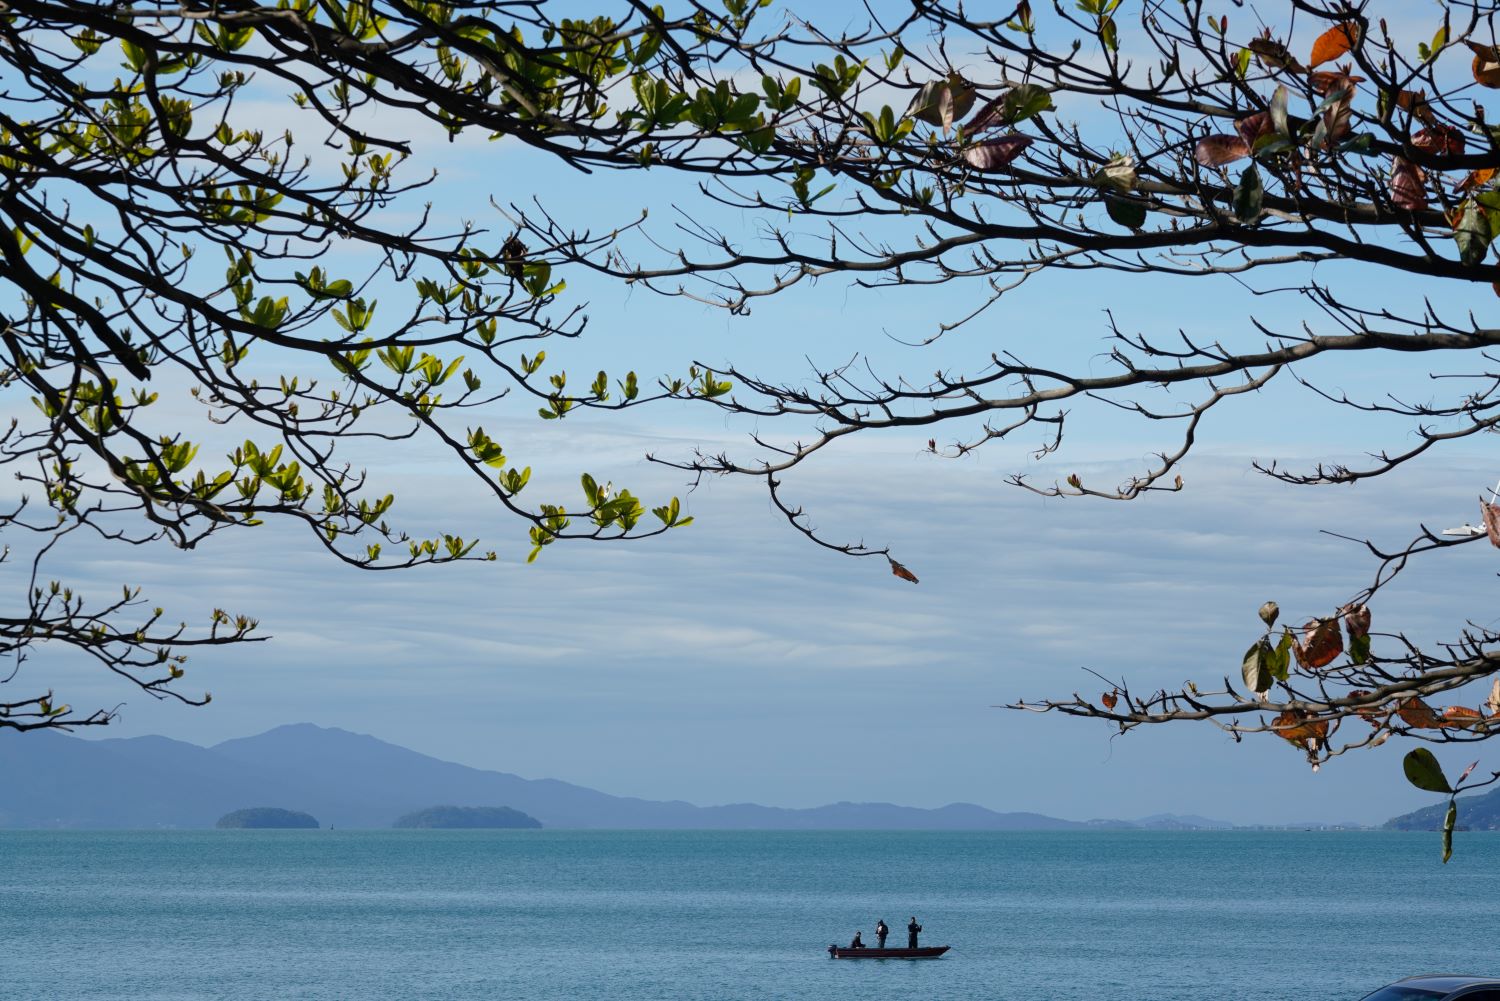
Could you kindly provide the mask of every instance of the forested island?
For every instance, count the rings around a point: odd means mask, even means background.
[[[259,807],[237,810],[223,816],[215,823],[218,829],[315,829],[321,826],[313,816],[304,812],[272,807]]]
[[[535,829],[543,827],[541,822],[529,815],[509,807],[481,807],[436,806],[406,814],[396,820],[392,827],[411,829]]]
[[[1457,830],[1500,830],[1500,789],[1485,794],[1459,798],[1456,825]],[[1448,804],[1444,801],[1394,818],[1384,825],[1387,829],[1415,831],[1436,831],[1441,829]]]

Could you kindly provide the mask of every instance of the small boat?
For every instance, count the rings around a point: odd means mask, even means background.
[[[838,959],[937,959],[949,950],[949,946],[909,948],[853,948],[830,945],[828,951],[831,958]]]

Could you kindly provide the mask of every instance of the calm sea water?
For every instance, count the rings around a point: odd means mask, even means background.
[[[1500,835],[1460,834],[1455,861],[1438,865],[1436,835],[1384,833],[1144,833],[1013,834],[593,832],[292,832],[0,832],[0,998],[19,999],[757,999],[1132,999],[1352,999],[1401,975],[1437,970],[1500,973]],[[912,913],[925,925],[924,944],[951,944],[949,956],[934,962],[832,962],[823,950],[884,917],[899,940]]]

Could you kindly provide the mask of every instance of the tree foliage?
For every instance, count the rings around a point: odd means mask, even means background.
[[[0,621],[0,650],[19,666],[40,642],[75,648],[153,695],[203,703],[177,686],[187,648],[254,640],[255,620],[218,610],[204,631],[164,624],[164,610],[142,611],[137,589],[102,607],[45,576],[45,560],[63,537],[81,530],[137,546],[161,539],[188,550],[222,529],[280,519],[302,523],[334,558],[370,571],[496,557],[458,534],[412,537],[391,520],[394,498],[338,457],[340,445],[359,438],[419,439],[474,475],[498,505],[528,525],[531,559],[556,540],[639,538],[688,524],[675,497],[649,511],[631,491],[581,475],[581,498],[530,499],[530,466],[466,416],[513,392],[531,396],[542,419],[558,420],[580,406],[619,410],[664,397],[715,394],[722,382],[695,367],[656,382],[627,371],[571,381],[528,342],[578,335],[584,318],[553,269],[562,248],[529,245],[516,233],[395,214],[431,177],[397,178],[410,145],[389,123],[428,120],[455,134],[468,128],[553,153],[569,163],[635,163],[622,126],[598,127],[603,84],[652,61],[663,36],[648,11],[631,26],[548,18],[532,4],[357,3],[104,4],[63,0],[0,7],[0,277],[0,373],[13,416],[0,453],[26,491],[0,521],[11,533],[31,531],[29,601]],[[0,728],[107,723],[111,712],[75,710],[48,692],[0,701]],[[239,107],[270,92],[294,114],[299,128],[270,132]],[[334,273],[323,263],[334,248],[354,242],[376,263],[361,273]],[[201,445],[220,425],[239,429],[243,443],[213,455]]]
[[[533,556],[558,539],[636,537],[687,524],[677,498],[654,508],[584,473],[581,498],[522,499],[530,470],[464,414],[508,394],[533,397],[542,420],[678,397],[758,421],[745,453],[656,457],[693,475],[756,478],[789,524],[817,544],[918,577],[888,550],[826,537],[783,492],[788,474],[848,437],[919,433],[934,458],[955,458],[1041,430],[1037,457],[1063,458],[1070,407],[1109,406],[1169,435],[1152,461],[1120,484],[1011,476],[1013,485],[1049,496],[1123,500],[1185,488],[1180,469],[1211,410],[1248,402],[1272,382],[1296,381],[1357,412],[1409,420],[1412,438],[1357,465],[1259,466],[1284,483],[1312,486],[1372,480],[1500,424],[1499,330],[1453,303],[1500,280],[1500,134],[1483,103],[1500,82],[1494,3],[1391,9],[1353,0],[1290,0],[1257,10],[1196,0],[1095,0],[983,10],[938,1],[868,8],[863,24],[833,33],[765,2],[621,4],[613,14],[577,21],[549,3],[417,3],[394,0],[106,6],[57,0],[8,3],[0,40],[8,88],[0,104],[6,384],[36,401],[5,438],[4,454],[48,508],[35,522],[19,507],[6,524],[54,538],[83,527],[130,543],[162,538],[188,548],[212,532],[276,517],[303,522],[335,557],[370,570],[481,557],[469,538],[409,538],[388,519],[392,500],[334,456],[351,436],[420,437],[446,450],[529,530]],[[1479,704],[1439,704],[1500,669],[1493,629],[1458,623],[1447,642],[1426,650],[1374,616],[1375,596],[1413,561],[1500,539],[1500,509],[1481,501],[1482,529],[1451,536],[1418,526],[1409,541],[1362,540],[1377,567],[1370,584],[1282,625],[1274,603],[1260,609],[1265,629],[1221,682],[1146,693],[1109,679],[1101,693],[1017,705],[1108,721],[1121,729],[1190,719],[1286,739],[1314,763],[1397,735],[1442,743],[1488,739],[1500,724],[1500,687]],[[906,335],[925,345],[964,325],[987,336],[973,371],[882,372],[864,358],[792,383],[696,361],[664,376],[600,373],[580,386],[526,342],[581,334],[585,320],[563,281],[585,271],[746,314],[760,298],[841,275],[857,286],[979,289],[957,315]],[[650,230],[644,217],[603,230],[556,213],[546,196],[499,205],[505,225],[393,224],[389,209],[428,181],[401,170],[411,150],[392,123],[417,119],[522,145],[580,170],[669,172],[698,185],[670,233]],[[1250,318],[1233,340],[1218,329],[1142,335],[1112,325],[1106,364],[1082,357],[1070,368],[1028,363],[1026,339],[1006,341],[989,321],[1005,294],[1034,279],[1075,284],[1100,271],[1247,284],[1301,298],[1307,322],[1289,331]],[[89,617],[37,578],[30,607],[6,622],[12,655],[47,637],[90,652],[156,694],[174,691],[146,662],[174,665],[178,646],[249,639],[255,623],[223,613],[206,635],[115,625],[133,599]],[[1311,362],[1398,354],[1418,365],[1443,353],[1434,397],[1355,399],[1306,376]],[[190,433],[153,424],[154,387],[190,383],[206,418],[247,428],[245,444],[227,456],[201,456]],[[336,170],[303,158],[299,138],[236,125],[236,97],[270,86],[319,124]],[[1338,293],[1315,269],[1338,261],[1364,277],[1417,276],[1433,291],[1401,309]],[[48,697],[8,704],[0,726],[104,721],[61,711]],[[373,248],[377,264],[364,274],[327,274],[318,260],[339,240]],[[261,354],[288,373],[271,380],[243,375]],[[731,213],[756,225],[728,231],[713,221]]]

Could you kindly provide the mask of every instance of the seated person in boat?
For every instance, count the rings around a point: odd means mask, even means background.
[[[850,944],[849,948],[854,949],[861,949],[865,948],[861,938],[862,932],[857,930]]]

